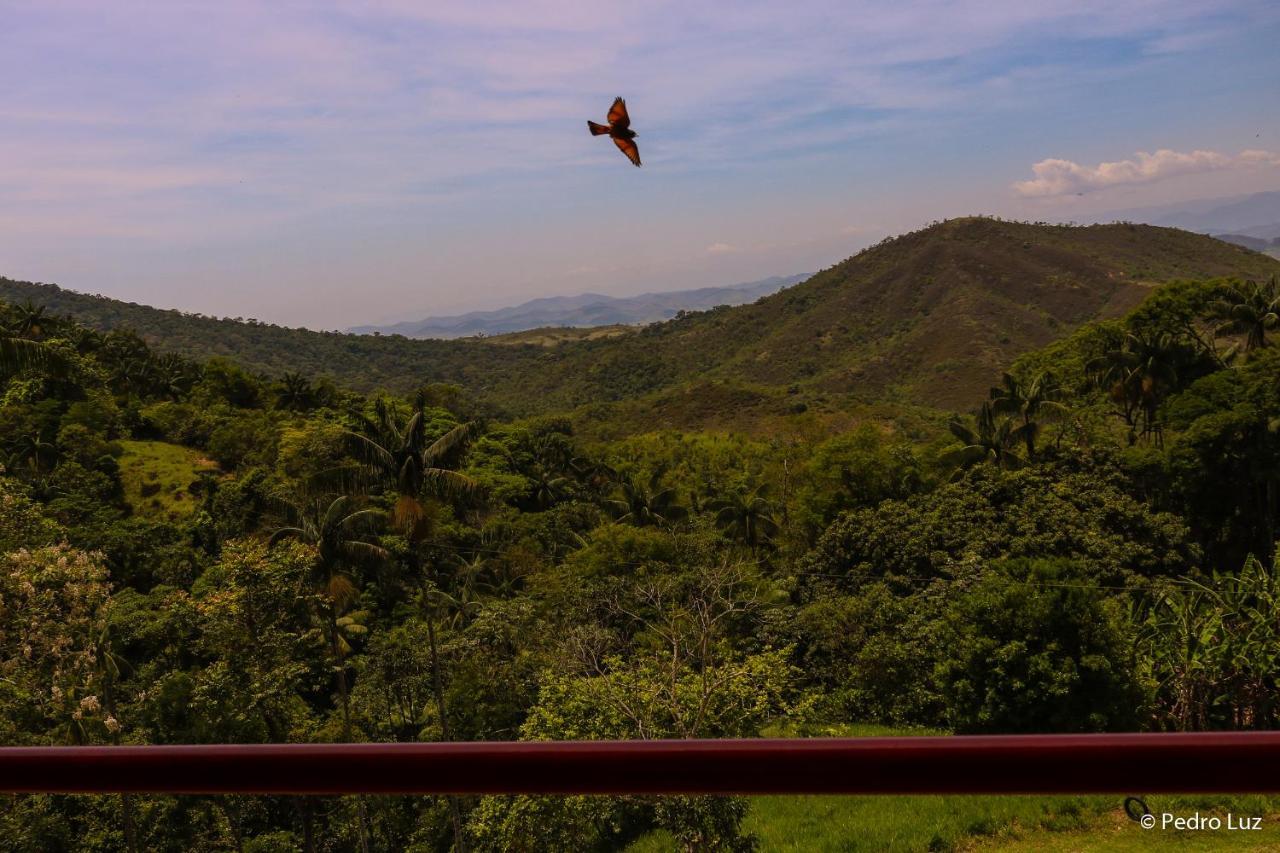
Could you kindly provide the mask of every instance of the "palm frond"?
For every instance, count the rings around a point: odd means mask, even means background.
[[[476,496],[480,490],[480,484],[472,478],[458,472],[440,468],[431,467],[423,471],[424,488],[440,498],[468,498]]]
[[[438,467],[442,461],[449,459],[464,450],[473,437],[477,426],[472,422],[467,422],[451,429],[425,449],[422,454],[422,459],[425,467]]]

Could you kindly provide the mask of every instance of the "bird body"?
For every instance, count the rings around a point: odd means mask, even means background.
[[[587,120],[589,131],[594,135],[608,135],[623,154],[637,167],[642,166],[637,146],[633,140],[638,136],[630,127],[630,118],[623,98],[617,96],[607,116],[608,125],[603,125]]]

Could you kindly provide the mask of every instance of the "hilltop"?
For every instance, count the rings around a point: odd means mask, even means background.
[[[876,245],[790,289],[747,306],[706,312],[646,328],[630,336],[560,347],[548,353],[524,390],[563,408],[663,392],[649,401],[658,406],[673,396],[691,396],[690,404],[747,405],[776,393],[812,397],[847,395],[865,401],[888,399],[940,408],[967,406],[1021,353],[1045,345],[1089,320],[1120,316],[1138,304],[1162,281],[1223,276],[1264,277],[1280,271],[1277,260],[1209,237],[1168,228],[1127,224],[1084,226],[1037,225],[967,217],[946,222]],[[706,393],[689,395],[691,386],[702,386]]]
[[[808,278],[808,274],[770,278],[738,284],[678,291],[646,293],[630,297],[616,297],[593,293],[535,299],[512,307],[377,326],[357,326],[348,331],[359,334],[399,334],[412,338],[432,338],[447,339],[476,336],[489,336],[552,328],[578,328],[645,324],[670,319],[683,311],[705,310],[722,305],[740,305],[774,293]]]
[[[1169,228],[1129,224],[1074,226],[1018,223],[982,218],[950,220],[880,243],[781,292],[751,304],[694,313],[624,334],[516,338],[517,342],[442,341],[310,331],[182,314],[68,292],[52,286],[0,280],[0,299],[37,302],[99,328],[132,327],[157,346],[195,357],[222,355],[270,375],[292,369],[325,376],[360,390],[382,386],[403,391],[426,382],[452,382],[511,415],[564,410],[619,402],[644,419],[685,426],[736,421],[737,412],[784,413],[815,404],[838,409],[845,403],[886,401],[937,408],[968,407],[1015,357],[1055,340],[1087,321],[1120,315],[1137,305],[1160,283],[1177,279],[1234,276],[1260,278],[1280,272],[1280,261],[1210,237]]]

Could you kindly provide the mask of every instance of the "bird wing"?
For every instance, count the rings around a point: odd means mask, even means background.
[[[611,137],[619,149],[637,167],[641,166],[641,160],[637,145],[632,140],[618,137]]]
[[[630,119],[624,99],[617,96],[607,115],[607,120],[614,129],[627,129],[630,124]]]

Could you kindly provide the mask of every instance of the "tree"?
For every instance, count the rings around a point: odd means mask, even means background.
[[[55,444],[46,440],[38,433],[26,433],[11,439],[8,444],[7,466],[16,470],[24,467],[34,473],[50,470],[56,463],[59,449]]]
[[[432,668],[432,689],[437,708],[442,739],[446,741],[451,740],[436,629],[437,620],[450,619],[456,623],[474,609],[474,603],[454,598],[433,585],[429,585],[421,591],[418,601],[419,609],[427,626]],[[448,800],[456,847],[459,853],[465,853],[467,849],[461,814],[456,796],[450,796]]]
[[[1280,565],[1249,556],[1238,573],[1215,573],[1208,579],[1185,578],[1159,587],[1144,615],[1139,645],[1143,664],[1156,689],[1155,717],[1159,726],[1181,730],[1236,729],[1273,729],[1280,725],[1280,687],[1277,683],[1277,664],[1280,660]]]
[[[187,396],[196,382],[200,380],[201,372],[198,366],[174,354],[163,354],[153,359],[154,363],[152,373],[153,386],[150,390],[158,396],[168,400],[177,401]]]
[[[450,467],[459,461],[475,432],[475,425],[468,423],[455,426],[434,441],[427,443],[423,401],[420,395],[413,412],[403,425],[397,422],[393,408],[380,398],[375,407],[375,418],[362,421],[363,432],[350,431],[346,434],[365,464],[365,473],[385,488],[393,489],[398,496],[393,511],[393,523],[405,536],[408,546],[406,555],[412,575],[419,579],[422,575],[419,550],[428,533],[427,514],[421,498],[428,495],[444,499],[467,497],[478,493],[477,482]],[[433,686],[441,718],[442,734],[449,739],[433,619],[428,617],[433,666]],[[456,798],[450,797],[449,805],[457,849],[465,853],[465,838]],[[439,605],[441,592],[427,585],[420,596],[424,606]]]
[[[61,326],[61,322],[48,314],[46,306],[33,304],[30,299],[12,307],[12,317],[8,325],[9,333],[17,337],[35,341],[43,340]]]
[[[347,659],[352,651],[350,640],[367,632],[362,620],[367,614],[352,609],[360,594],[348,571],[353,568],[385,561],[389,557],[385,549],[370,540],[372,528],[383,515],[380,511],[356,506],[352,498],[344,495],[335,498],[327,504],[316,501],[297,514],[300,520],[297,526],[279,528],[269,540],[272,545],[286,538],[298,539],[315,548],[317,556],[312,582],[319,594],[316,599],[320,607],[316,615],[325,638],[332,670],[336,679],[342,715],[342,741],[350,741],[352,730],[350,694],[347,675]],[[368,820],[364,797],[356,799],[359,818],[359,843],[363,851],[368,852]]]
[[[1010,557],[1062,557],[1088,565],[1099,583],[1119,583],[1139,575],[1146,577],[1184,573],[1199,562],[1200,553],[1182,517],[1156,511],[1132,496],[1123,471],[1099,463],[1075,471],[1058,462],[1008,472],[989,465],[973,469],[962,478],[928,493],[847,513],[831,526],[801,564],[802,590],[816,597],[836,586],[855,590],[876,578],[892,579],[899,585],[919,586],[936,577],[968,576],[977,562]],[[847,576],[847,580],[832,583],[827,576]],[[821,577],[804,580],[808,572]]]
[[[709,508],[715,512],[715,524],[731,539],[741,543],[754,550],[770,545],[779,528],[776,518],[777,506],[769,497],[768,483],[762,483],[753,488],[745,487],[733,491],[710,502]]]
[[[1036,440],[1041,431],[1041,419],[1059,415],[1067,411],[1059,401],[1061,390],[1054,375],[1046,371],[1037,374],[1030,380],[1025,382],[1008,373],[1003,374],[1001,386],[990,389],[992,413],[1017,417],[1021,422],[1019,432],[1026,446],[1026,458],[1031,461],[1036,455]]]
[[[921,461],[914,450],[900,439],[890,441],[877,426],[867,424],[819,443],[796,474],[795,513],[810,544],[845,510],[876,506],[884,500],[901,499],[923,490],[929,485]]]
[[[350,638],[366,631],[361,622],[363,614],[351,610],[360,595],[349,571],[354,568],[386,561],[387,551],[371,540],[373,527],[382,516],[379,510],[357,507],[352,497],[340,495],[327,503],[315,502],[300,510],[293,510],[298,518],[296,526],[278,528],[269,539],[272,546],[286,538],[298,539],[316,549],[317,559],[312,579],[323,607],[320,617],[337,683],[343,717],[343,740],[351,740],[351,721],[346,659],[351,651]]]
[[[1131,730],[1138,721],[1143,699],[1131,662],[1132,631],[1121,603],[1093,584],[1090,575],[1067,561],[1023,561],[999,563],[982,574],[973,586],[958,593],[945,620],[946,642],[936,678],[942,688],[950,724],[959,732],[996,733],[1100,731]]]
[[[944,456],[946,462],[956,465],[959,472],[976,464],[990,463],[1003,470],[1012,470],[1024,466],[1024,461],[1013,449],[1022,439],[1024,427],[1018,426],[1009,417],[997,420],[995,408],[991,402],[984,402],[978,411],[975,420],[975,427],[971,428],[958,418],[953,419],[948,425],[951,432],[963,445]]]
[[[0,708],[4,719],[18,724],[25,738],[34,738],[36,743],[82,744],[107,741],[120,724],[105,706],[103,696],[112,656],[105,639],[111,594],[107,570],[100,557],[61,545],[0,555]]]
[[[1186,377],[1187,369],[1199,359],[1197,350],[1179,335],[1166,331],[1143,327],[1136,331],[1126,332],[1099,356],[1088,363],[1087,369],[1095,386],[1106,393],[1119,408],[1119,413],[1129,427],[1129,443],[1134,445],[1139,437],[1153,436],[1159,444],[1162,440],[1163,427],[1158,417],[1159,407]]]
[[[326,607],[315,587],[317,549],[297,541],[278,541],[273,547],[258,539],[239,539],[224,544],[219,561],[196,580],[190,598],[181,592],[166,597],[164,611],[184,620],[196,617],[195,651],[203,657],[203,665],[179,676],[191,682],[181,699],[182,712],[190,715],[195,731],[185,736],[198,742],[283,743],[314,738],[316,721],[303,693],[309,694],[331,677],[326,671],[330,650],[315,616]],[[311,808],[302,797],[294,801],[304,829],[304,850],[315,851]],[[244,835],[231,804],[223,809],[235,835]]]
[[[1220,323],[1215,328],[1216,335],[1245,335],[1243,350],[1247,354],[1268,346],[1267,332],[1280,324],[1280,294],[1276,277],[1264,283],[1254,281],[1234,282],[1222,289],[1217,298],[1209,307],[1208,317]]]
[[[751,737],[776,716],[796,711],[793,670],[787,649],[744,652],[734,649],[731,637],[736,621],[760,616],[762,589],[746,563],[726,562],[698,567],[682,576],[658,578],[621,589],[608,603],[609,611],[640,639],[631,655],[604,653],[591,644],[578,645],[578,656],[565,671],[548,673],[521,732],[521,740]],[[486,797],[470,818],[470,827],[484,850],[618,849],[655,827],[669,831],[683,850],[750,851],[755,841],[741,832],[746,803],[733,797],[663,797],[653,801],[629,797],[601,798],[580,797],[544,798],[520,797]]]
[[[9,307],[10,320],[0,328],[0,374],[10,374],[33,368],[46,367],[62,370],[68,366],[68,360],[60,351],[46,341],[49,333],[60,326],[59,322],[48,316],[44,306],[35,306],[29,300],[20,305]]]
[[[56,364],[58,357],[55,350],[46,344],[7,335],[0,334],[0,373],[15,373],[32,368]]]
[[[477,430],[474,424],[466,423],[455,426],[428,444],[425,428],[425,410],[419,405],[403,424],[397,421],[394,408],[382,398],[375,405],[375,418],[362,420],[361,430],[346,433],[363,464],[365,472],[383,487],[393,489],[398,496],[393,513],[393,523],[412,540],[420,540],[425,534],[426,512],[421,500],[427,493],[446,499],[472,496],[478,491],[477,482],[453,469]]]
[[[276,390],[276,400],[279,408],[298,411],[306,411],[315,405],[316,392],[311,383],[300,373],[289,371],[284,374]]]
[[[606,502],[614,511],[618,521],[641,527],[652,526],[669,527],[683,520],[687,514],[686,509],[678,504],[676,490],[670,487],[663,487],[661,483],[663,472],[657,468],[646,481],[636,476],[625,479],[619,485],[619,497]]]

